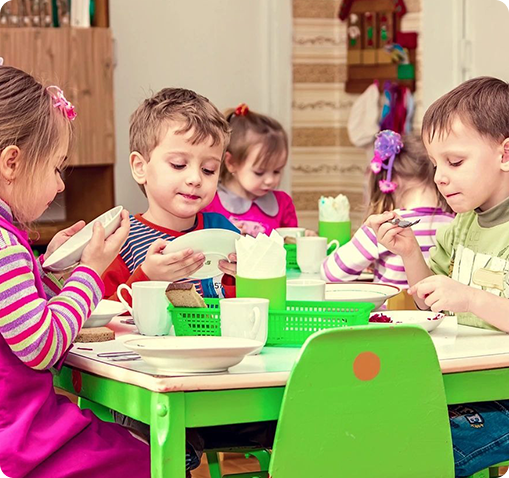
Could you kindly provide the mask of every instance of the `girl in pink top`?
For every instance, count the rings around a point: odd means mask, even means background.
[[[71,122],[75,116],[74,109],[58,87],[44,87],[27,73],[0,63],[0,474],[14,478],[121,477],[150,478],[150,447],[131,435],[128,430],[116,424],[101,422],[91,411],[81,410],[66,397],[55,394],[50,368],[60,363],[86,320],[103,296],[104,288],[100,275],[117,255],[129,232],[128,211],[123,211],[121,227],[105,241],[103,226],[95,225],[92,239],[83,252],[81,262],[62,286],[44,270],[44,255],[39,261],[34,258],[25,231],[19,228],[19,224],[29,224],[37,219],[64,187],[61,176],[71,137]],[[46,256],[50,255],[71,236],[83,228],[85,223],[81,221],[68,229],[57,234],[48,246]]]
[[[214,201],[203,211],[220,213],[226,217],[245,234],[255,236],[261,233],[270,234],[272,230],[281,227],[294,227],[298,225],[295,207],[291,198],[286,192],[276,190],[280,184],[282,173],[288,158],[288,137],[280,123],[269,117],[250,111],[246,104],[242,104],[227,116],[232,128],[231,140],[223,161],[220,174],[220,182]]]

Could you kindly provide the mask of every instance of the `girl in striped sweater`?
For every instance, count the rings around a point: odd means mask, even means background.
[[[92,240],[83,252],[81,263],[72,273],[62,288],[44,272],[44,255],[37,261],[31,251],[25,231],[19,228],[36,220],[64,187],[61,176],[71,137],[71,121],[75,116],[74,109],[58,87],[44,87],[28,74],[0,63],[0,475],[14,478],[103,477],[150,477],[149,447],[118,425],[101,422],[90,411],[82,411],[65,397],[56,395],[53,388],[51,367],[60,362],[87,318],[102,297],[104,288],[100,275],[117,255],[129,232],[128,214],[124,210],[121,226],[105,241],[103,225],[95,224]],[[47,257],[86,224],[82,221],[54,236],[47,249]]]
[[[451,222],[454,216],[445,200],[439,193],[434,180],[434,169],[420,138],[409,134],[403,138],[397,133],[390,131],[383,131],[376,136],[374,157],[371,163],[371,173],[369,179],[370,200],[367,215],[380,214],[385,211],[392,211],[401,218],[412,221],[421,220],[412,227],[425,258],[429,258],[429,250],[436,244],[435,239],[437,228]],[[395,285],[406,290],[408,285],[401,257],[392,253],[379,243],[373,230],[367,221],[355,234],[351,240],[328,257],[322,265],[321,271],[324,279],[330,282],[345,282],[355,280],[365,268],[372,266],[374,272],[374,281]]]

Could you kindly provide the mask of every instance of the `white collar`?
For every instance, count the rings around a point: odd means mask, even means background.
[[[267,194],[252,201],[248,199],[239,196],[233,192],[225,188],[222,184],[218,184],[218,194],[222,204],[225,209],[234,214],[245,214],[251,208],[253,203],[254,203],[266,214],[271,217],[275,217],[279,211],[279,205],[274,192],[270,191]]]

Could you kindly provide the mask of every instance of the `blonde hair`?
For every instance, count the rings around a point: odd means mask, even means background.
[[[244,109],[240,107],[235,110],[230,110],[225,113],[232,129],[230,144],[226,150],[231,154],[233,164],[240,166],[246,161],[252,147],[256,144],[262,143],[262,147],[259,152],[254,164],[263,169],[267,168],[275,164],[277,159],[283,155],[285,156],[285,163],[288,156],[288,138],[286,133],[281,124],[273,118],[254,112],[243,105]],[[228,170],[226,165],[223,161],[220,172],[220,181],[224,183],[228,182],[232,176]],[[240,108],[242,114],[235,114]]]
[[[439,192],[434,181],[434,175],[435,171],[421,139],[415,135],[407,135],[402,137],[403,147],[394,160],[392,173],[394,182],[398,183],[398,188],[404,187],[405,181],[413,181],[418,180],[423,185],[432,189],[436,192],[437,200],[437,207],[440,207],[443,211],[452,212],[444,198]],[[374,214],[380,214],[386,211],[390,211],[396,208],[394,193],[383,193],[379,186],[379,181],[385,179],[387,175],[387,170],[382,169],[377,175],[370,171],[368,185],[369,193],[370,197],[367,216]]]
[[[220,111],[205,97],[190,90],[179,88],[165,88],[143,102],[130,117],[129,139],[131,152],[137,151],[149,162],[152,151],[158,146],[169,122],[177,122],[181,124],[181,128],[174,134],[184,134],[192,130],[193,135],[190,139],[191,144],[198,144],[211,139],[212,145],[224,144],[223,156],[230,138],[230,126]],[[144,185],[139,185],[144,194],[145,190]]]
[[[26,227],[30,213],[27,208],[26,194],[40,187],[39,180],[47,170],[51,161],[63,143],[69,150],[72,136],[72,129],[71,122],[60,109],[54,106],[54,98],[41,83],[24,71],[8,66],[0,66],[0,152],[9,146],[17,146],[20,151],[20,170],[13,183],[12,196],[9,204],[16,219]]]

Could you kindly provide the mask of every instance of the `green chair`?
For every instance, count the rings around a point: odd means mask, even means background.
[[[405,478],[454,478],[454,466],[449,422],[442,376],[434,347],[429,335],[420,327],[406,326],[391,327],[373,325],[323,331],[312,336],[305,344],[302,353],[291,374],[285,392],[269,471],[272,478],[352,478],[356,477]],[[238,478],[266,477],[267,473],[257,472],[232,475]]]

